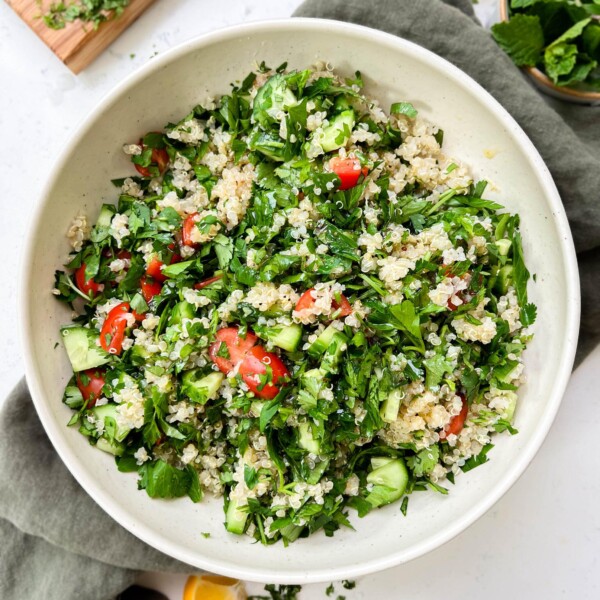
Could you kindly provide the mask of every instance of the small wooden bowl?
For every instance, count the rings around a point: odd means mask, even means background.
[[[574,103],[583,104],[600,105],[600,92],[590,91],[569,87],[558,86],[554,84],[550,78],[538,68],[534,67],[522,67],[522,68],[540,91],[556,98]],[[507,22],[509,19],[509,0],[501,0],[499,4],[500,8],[500,16],[501,20]]]

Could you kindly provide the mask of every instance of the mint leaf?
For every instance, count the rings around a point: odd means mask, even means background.
[[[590,57],[600,60],[600,24],[592,24],[585,28],[582,36],[583,48]]]
[[[534,66],[540,61],[545,43],[543,31],[538,17],[520,14],[516,14],[509,21],[495,24],[492,28],[492,33],[495,40],[510,57],[517,66]]]
[[[549,46],[544,53],[544,59],[545,71],[554,83],[558,83],[559,77],[571,73],[575,66],[577,61],[578,49],[575,44],[560,43],[560,44]]]
[[[591,18],[587,18],[579,21],[572,26],[566,31],[558,38],[547,47],[550,48],[561,43],[573,40],[581,35],[586,26],[591,22]]]

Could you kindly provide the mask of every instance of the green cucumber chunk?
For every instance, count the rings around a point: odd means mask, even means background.
[[[513,265],[507,265],[499,269],[496,281],[494,285],[496,291],[503,295],[507,294],[509,288],[512,283],[513,279]]]
[[[132,428],[125,426],[118,426],[117,411],[118,404],[110,403],[101,406],[97,406],[91,409],[92,412],[96,418],[104,421],[104,432],[103,436],[109,441],[122,442],[130,432]]]
[[[495,244],[498,249],[498,253],[502,256],[507,256],[509,252],[512,243],[510,239],[504,238],[503,238],[501,239],[496,240]]]
[[[169,326],[181,324],[184,319],[193,319],[196,314],[196,308],[190,303],[186,301],[181,301],[176,304],[172,309],[171,314],[169,318]]]
[[[103,204],[96,222],[95,229],[106,228],[110,227],[111,223],[116,211],[114,206],[107,204]]]
[[[114,440],[110,440],[103,436],[101,436],[96,443],[96,447],[101,450],[107,453],[111,454],[115,456],[120,456],[124,453],[125,447],[122,443],[117,442]]]
[[[319,368],[323,373],[337,373],[340,361],[344,352],[347,348],[348,339],[341,331],[336,331],[331,340],[331,341],[322,358],[321,364]]]
[[[394,423],[397,419],[401,402],[405,394],[399,389],[392,390],[384,401],[381,410],[381,416],[384,421],[388,423]]]
[[[333,338],[335,334],[340,332],[333,325],[329,325],[317,338],[309,347],[307,351],[310,356],[314,358],[320,357],[327,349],[331,343]]]
[[[297,324],[293,324],[288,326],[278,326],[266,328],[263,333],[267,340],[276,346],[288,352],[292,352],[296,350],[302,338],[302,334],[303,330],[301,326]]]
[[[408,471],[403,460],[399,458],[389,461],[370,472],[367,476],[367,482],[375,485],[366,499],[373,507],[379,507],[397,501],[405,492],[409,479]]]
[[[320,453],[320,445],[318,441],[314,438],[311,425],[307,422],[303,422],[299,424],[298,429],[299,438],[298,441],[299,446],[308,452],[317,455]]]
[[[330,152],[346,145],[349,139],[356,121],[354,111],[350,109],[343,111],[331,119],[328,125],[323,129],[323,133],[319,143],[325,152]]]
[[[61,335],[66,351],[74,372],[77,372],[101,366],[110,361],[110,355],[101,348],[97,343],[98,339],[98,335],[90,329],[78,326],[69,326],[61,328]]]
[[[227,531],[239,535],[243,534],[248,516],[248,512],[240,509],[246,507],[245,504],[242,508],[237,501],[230,498],[229,501],[226,512],[226,519],[225,524]]]
[[[182,386],[181,390],[183,394],[188,396],[191,401],[201,404],[205,404],[209,400],[213,400],[218,396],[218,392],[224,378],[224,374],[220,372],[211,372],[205,375],[203,373],[203,369],[199,368],[184,372],[182,379]]]

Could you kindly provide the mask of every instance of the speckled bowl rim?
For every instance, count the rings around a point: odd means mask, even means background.
[[[521,67],[535,82],[541,90],[555,97],[558,97],[572,102],[583,103],[596,104],[600,103],[600,92],[578,90],[574,88],[555,85],[549,77],[542,71],[535,67]],[[501,0],[499,4],[500,17],[503,22],[508,22],[510,18],[508,8],[509,4],[509,0]]]
[[[54,166],[34,213],[27,238],[21,267],[20,298],[20,330],[23,347],[27,381],[38,415],[56,451],[75,478],[91,497],[117,522],[152,547],[185,563],[224,575],[251,581],[302,584],[351,579],[399,565],[426,554],[451,540],[482,516],[504,495],[523,473],[541,446],[554,420],[570,377],[575,354],[579,320],[580,294],[576,256],[568,221],[552,176],[531,141],[505,109],[475,81],[451,63],[418,45],[395,36],[362,26],[324,19],[290,19],[263,21],[233,26],[205,34],[184,43],[156,57],[124,80],[102,99],[73,134]],[[562,351],[562,365],[555,375],[554,395],[546,399],[546,409],[535,430],[529,435],[527,444],[499,484],[495,485],[471,510],[459,515],[436,535],[410,547],[380,558],[334,568],[328,567],[300,574],[279,568],[261,569],[236,565],[234,561],[226,561],[203,555],[166,540],[117,503],[97,482],[91,472],[78,467],[64,438],[64,427],[54,421],[33,356],[34,336],[26,307],[29,302],[27,283],[34,269],[33,260],[36,243],[34,233],[40,224],[43,209],[63,169],[68,168],[67,159],[93,124],[98,114],[114,101],[152,73],[158,71],[170,62],[188,53],[210,45],[250,34],[259,34],[274,30],[293,31],[299,28],[335,35],[339,33],[370,42],[383,49],[392,48],[438,69],[443,67],[445,75],[485,105],[514,136],[517,143],[527,155],[538,174],[545,197],[552,210],[558,232],[557,241],[561,246],[567,286],[565,293],[572,300],[565,315],[566,338]]]

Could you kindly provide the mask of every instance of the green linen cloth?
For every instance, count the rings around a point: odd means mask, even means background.
[[[42,598],[49,600],[89,599],[94,600],[113,599],[133,583],[139,570],[190,572],[194,569],[151,548],[127,532],[108,516],[78,485],[54,451],[37,417],[23,381],[5,402],[0,416],[0,598],[7,600]],[[329,0],[307,0],[295,15],[344,20],[380,29],[413,41],[446,58],[469,74],[502,103],[528,134],[542,155],[554,176],[568,214],[579,256],[583,298],[582,332],[578,356],[579,361],[596,344],[600,335],[600,198],[600,108],[567,105],[540,97],[476,20],[470,0]]]

